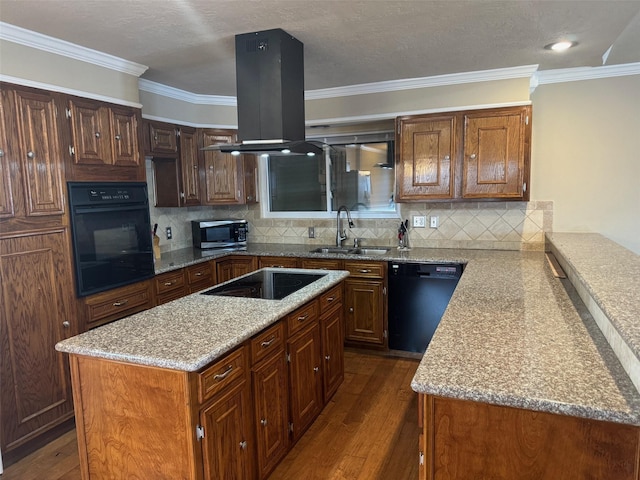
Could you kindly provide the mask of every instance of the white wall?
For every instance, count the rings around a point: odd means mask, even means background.
[[[532,95],[533,108],[532,159],[532,200],[554,200],[553,230],[560,232],[599,232],[640,255],[640,75],[628,76],[543,85],[539,86]]]

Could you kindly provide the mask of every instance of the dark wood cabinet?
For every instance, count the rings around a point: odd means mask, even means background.
[[[326,404],[336,391],[344,379],[344,330],[342,296],[342,292],[343,286],[340,284],[322,295],[319,300],[321,313],[320,322],[323,370],[323,393],[324,403]]]
[[[290,415],[292,438],[292,442],[296,442],[316,418],[323,406],[323,365],[321,361],[321,342],[317,302],[312,302],[288,315],[286,320],[288,325],[288,338],[287,347],[289,367],[290,395]]]
[[[173,157],[177,157],[178,153],[178,144],[177,129],[174,125],[166,123],[147,120],[142,121],[143,127],[143,137],[144,151],[146,155],[164,157],[168,156]]]
[[[299,262],[297,257],[271,256],[259,256],[258,259],[258,268],[264,268],[268,267],[275,268],[298,268]]]
[[[248,204],[257,202],[257,163],[254,155],[243,155],[237,156],[213,150],[202,151],[203,175],[203,181],[201,198],[202,204],[209,205],[232,204]],[[201,137],[200,142],[201,147],[233,143],[235,139],[235,132],[226,130],[203,129],[200,133]]]
[[[287,366],[285,355],[284,332],[283,322],[279,322],[274,326],[269,328],[252,339],[251,344],[251,355],[254,364],[252,368],[252,376],[254,411],[254,421],[256,433],[257,469],[259,479],[265,479],[286,454],[289,448],[289,423],[288,419],[289,401]]]
[[[181,206],[189,206],[200,205],[200,180],[196,128],[180,127],[179,132],[179,154],[181,173],[181,183],[180,202]]]
[[[152,280],[146,280],[92,295],[84,298],[83,302],[84,306],[85,314],[83,330],[88,330],[99,326],[154,307]]]
[[[350,276],[345,281],[345,340],[348,345],[371,347],[382,349],[386,349],[388,344],[387,326],[386,263],[382,262],[359,262],[345,261],[344,268],[350,272]]]
[[[60,126],[57,106],[53,95],[47,92],[24,88],[7,88],[3,85],[1,95],[3,122],[2,128],[3,154],[1,158],[3,191],[1,195],[2,205],[0,212],[1,229],[3,233],[22,231],[59,226],[66,224],[64,218],[65,208],[63,175],[64,167],[61,160],[60,141]]]
[[[66,113],[70,123],[71,144],[69,150],[71,158],[66,176],[68,180],[81,181],[144,181],[145,171],[140,145],[140,113],[138,109],[85,99],[72,97],[68,101]]]
[[[188,287],[188,293],[194,293],[214,285],[216,282],[216,278],[214,266],[214,261],[206,261],[208,262],[201,263],[184,268]]]
[[[75,305],[69,292],[74,292],[68,235],[65,228],[20,236],[0,239],[0,303],[2,310],[0,317],[0,375],[1,379],[0,398],[0,410],[2,417],[0,436],[0,447],[5,458],[27,442],[73,417],[73,404],[67,356],[54,350],[55,343],[80,332],[74,313]]]
[[[480,110],[400,117],[396,118],[396,198],[398,202],[415,201],[485,199],[529,200],[531,116],[531,105]]]
[[[254,271],[257,267],[257,258],[250,256],[230,256],[220,260],[216,261],[216,273],[217,283],[221,283]]]
[[[172,301],[187,295],[188,291],[187,283],[184,269],[179,269],[156,275],[153,280],[156,298],[156,304],[159,305]]]

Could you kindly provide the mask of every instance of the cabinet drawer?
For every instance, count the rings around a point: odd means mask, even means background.
[[[298,264],[298,259],[294,257],[274,256],[262,256],[258,258],[259,262],[259,268],[271,267],[274,268],[297,268]]]
[[[184,289],[186,285],[184,273],[182,269],[165,273],[159,275],[154,278],[156,293],[160,295],[166,294],[180,289]],[[186,289],[184,293],[186,294]]]
[[[349,271],[351,277],[372,278],[384,278],[386,264],[378,262],[367,262],[349,261],[345,261],[344,265],[344,269]]]
[[[301,268],[313,269],[330,270],[342,270],[343,261],[335,259],[318,259],[302,258],[300,264],[301,262]]]
[[[198,375],[199,391],[199,402],[203,403],[221,391],[226,387],[237,382],[241,381],[245,378],[246,368],[246,348],[243,346],[234,351],[204,370]]]
[[[251,365],[254,365],[264,358],[269,356],[273,353],[284,350],[284,326],[282,322],[278,322],[277,324],[267,329],[251,339],[250,345],[251,351]]]
[[[318,301],[313,301],[300,308],[287,316],[287,322],[288,334],[290,338],[295,333],[303,329],[312,323],[317,322],[318,316]]]
[[[188,285],[201,284],[206,284],[211,285],[214,283],[213,276],[213,270],[212,266],[210,262],[205,262],[199,264],[190,266],[185,268],[187,279]]]
[[[122,318],[152,307],[152,298],[150,284],[149,282],[142,282],[94,295],[86,298],[85,302],[88,314],[87,321],[88,327],[92,328],[105,323]]]
[[[320,309],[321,314],[327,311],[334,306],[342,302],[343,294],[343,288],[342,283],[324,293],[319,297]]]

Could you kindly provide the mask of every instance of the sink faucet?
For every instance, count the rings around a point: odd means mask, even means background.
[[[349,228],[353,228],[355,226],[352,220],[349,209],[345,205],[341,205],[337,211],[337,221],[336,242],[336,246],[341,247],[343,241],[347,238],[346,234],[346,230],[342,230],[341,218],[341,214],[340,216],[341,211],[345,211],[347,216]]]

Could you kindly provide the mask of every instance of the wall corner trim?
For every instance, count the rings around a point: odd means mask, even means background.
[[[534,76],[536,80],[535,86],[546,84],[560,83],[613,77],[635,75],[640,75],[640,62],[634,63],[592,67],[581,67],[551,70],[547,70],[536,72]]]

